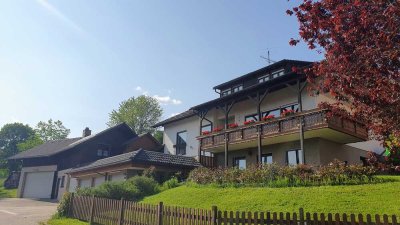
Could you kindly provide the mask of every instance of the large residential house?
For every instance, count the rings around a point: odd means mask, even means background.
[[[17,196],[23,198],[60,199],[65,191],[74,192],[77,188],[94,187],[108,181],[122,181],[128,179],[133,176],[140,174],[146,169],[154,167],[156,174],[161,177],[166,177],[173,173],[185,173],[200,165],[196,160],[190,157],[175,155],[164,154],[162,145],[150,134],[137,135],[127,124],[122,123],[92,135],[90,129],[86,128],[83,132],[82,137],[64,139],[62,140],[50,141],[11,157],[8,159],[21,162],[22,166],[19,181]]]
[[[193,107],[187,111],[156,124],[155,127],[164,126],[164,136],[165,152],[177,155],[197,156],[203,165],[212,167],[221,166],[236,166],[242,169],[251,164],[262,163],[276,163],[284,165],[302,164],[321,165],[329,163],[335,158],[350,163],[361,163],[367,152],[347,144],[368,140],[368,133],[363,124],[350,120],[332,116],[326,111],[318,108],[319,103],[335,101],[326,93],[311,93],[307,90],[308,86],[305,75],[296,73],[296,69],[310,66],[311,62],[292,60],[283,60],[218,85],[212,89],[219,94],[217,98]]]

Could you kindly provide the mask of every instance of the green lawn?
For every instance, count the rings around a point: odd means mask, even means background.
[[[4,189],[3,183],[5,179],[6,178],[0,178],[0,199],[3,198],[15,198],[17,194],[17,189]]]
[[[183,186],[165,191],[159,194],[145,198],[142,202],[156,204],[161,201],[166,205],[209,209],[215,204],[220,210],[261,211],[294,212],[303,207],[306,212],[358,213],[385,214],[399,214],[400,210],[400,177],[394,177],[384,176],[396,180],[396,182],[391,182],[376,184],[345,186],[300,187],[292,188],[229,188],[207,187],[199,187]]]
[[[53,218],[55,219],[50,219],[49,221],[41,223],[40,225],[72,225],[87,225],[90,223],[80,221],[80,220],[65,218]]]

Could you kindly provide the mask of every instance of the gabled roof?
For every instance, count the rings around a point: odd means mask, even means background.
[[[172,155],[158,152],[143,150],[145,149],[141,149],[136,151],[126,153],[98,160],[89,164],[88,165],[73,169],[69,172],[72,173],[97,169],[99,168],[131,162],[132,163],[154,165],[176,166],[181,167],[196,167],[200,166],[200,163],[191,157],[176,155]]]
[[[294,65],[304,67],[302,66],[307,66],[312,64],[312,62],[306,61],[294,60],[284,59],[277,62],[267,66],[254,71],[241,76],[235,78],[226,82],[220,84],[214,87],[214,89],[223,89],[239,81],[241,81],[253,78],[253,77],[262,75],[264,73],[281,68],[284,66],[289,65]]]
[[[81,144],[98,137],[104,134],[115,130],[120,129],[124,130],[133,134],[135,134],[126,123],[122,123],[104,130],[96,134],[85,137],[81,137],[65,139],[61,140],[51,141],[45,143],[28,150],[15,155],[7,159],[21,159],[28,158],[47,157],[66,151]]]
[[[195,111],[190,109],[184,112],[171,117],[158,123],[152,126],[156,128],[157,127],[163,126],[170,123],[184,119],[197,115]]]

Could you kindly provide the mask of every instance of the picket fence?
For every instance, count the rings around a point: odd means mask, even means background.
[[[161,202],[157,205],[144,204],[130,201],[109,199],[93,197],[77,196],[72,195],[69,211],[70,217],[89,222],[90,224],[113,225],[400,225],[397,221],[398,216],[394,215],[390,216],[386,215],[366,215],[344,214],[304,213],[303,209],[299,209],[298,213],[271,212],[247,212],[219,211],[215,205],[210,210],[165,206]]]

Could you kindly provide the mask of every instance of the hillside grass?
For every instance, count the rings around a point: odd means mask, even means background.
[[[6,178],[0,178],[0,199],[3,198],[15,198],[17,195],[17,189],[5,189],[3,185],[4,182]]]
[[[195,208],[211,209],[214,204],[221,210],[246,211],[264,211],[287,212],[295,212],[302,208],[307,212],[332,213],[391,214],[399,215],[400,209],[400,177],[396,176],[382,176],[382,178],[395,180],[391,182],[375,184],[340,186],[303,187],[269,188],[250,188],[252,187],[239,188],[231,187],[225,188],[205,186],[198,186],[184,185],[146,198],[141,202],[155,204],[162,202],[166,205]]]
[[[89,223],[81,221],[76,219],[64,218],[54,218],[52,219],[48,220],[50,221],[40,223],[40,225],[72,225],[89,225]]]

